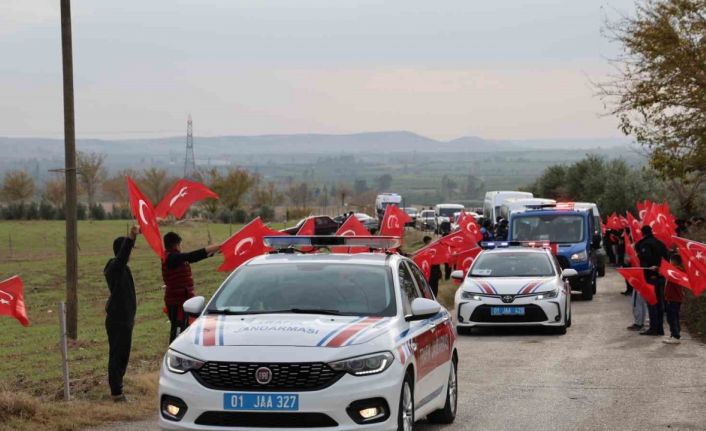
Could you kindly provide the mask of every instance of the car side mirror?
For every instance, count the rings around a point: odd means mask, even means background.
[[[411,306],[411,315],[406,317],[406,320],[411,321],[422,320],[426,319],[435,315],[441,311],[441,305],[437,302],[433,300],[425,298],[417,298],[412,301]]]
[[[569,268],[562,270],[561,277],[562,279],[566,280],[566,279],[578,276],[578,272],[575,269]]]
[[[592,240],[592,248],[595,249],[599,249],[601,246],[601,236],[597,234],[594,234]]]
[[[202,296],[197,296],[192,298],[191,298],[184,302],[183,307],[185,313],[192,315],[199,315],[203,310],[205,306],[205,298]]]
[[[451,277],[455,285],[459,286],[460,285],[461,285],[464,279],[465,275],[463,271],[461,270],[455,270],[451,273]]]

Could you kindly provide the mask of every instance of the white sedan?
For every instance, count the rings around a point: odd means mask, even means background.
[[[572,269],[562,270],[557,260],[548,249],[519,246],[510,246],[506,243],[501,247],[483,250],[474,261],[466,276],[459,270],[451,274],[453,278],[463,282],[455,294],[455,306],[457,331],[461,334],[470,333],[473,327],[488,326],[544,326],[553,328],[557,333],[564,334],[567,327],[571,326],[571,297],[568,278],[576,275],[576,271]]]
[[[383,253],[341,254],[311,254],[283,253],[257,257],[240,267],[229,276],[208,302],[202,297],[192,298],[184,304],[185,311],[201,316],[170,345],[161,369],[159,387],[161,428],[171,430],[251,430],[331,427],[338,430],[413,430],[416,420],[425,417],[434,423],[451,423],[456,415],[458,353],[450,314],[435,301],[421,271],[412,261],[399,255]]]

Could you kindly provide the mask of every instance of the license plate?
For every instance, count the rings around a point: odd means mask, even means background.
[[[231,410],[266,411],[299,411],[299,401],[298,394],[278,393],[226,393],[224,396],[224,410]]]
[[[492,307],[491,310],[491,316],[525,316],[525,311],[524,307]]]

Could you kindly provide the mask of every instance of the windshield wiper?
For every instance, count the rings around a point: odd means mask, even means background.
[[[271,311],[271,313],[284,313],[307,314],[314,314],[335,315],[343,315],[339,310],[328,309],[304,308],[293,308],[291,309],[283,310]]]
[[[266,314],[271,312],[269,311],[259,311],[261,310],[253,311],[236,311],[228,309],[210,309],[206,311],[207,314],[222,315],[238,315],[261,314]]]

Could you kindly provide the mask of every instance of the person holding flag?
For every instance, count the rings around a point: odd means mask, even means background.
[[[670,337],[662,341],[667,344],[680,344],[680,312],[681,304],[684,299],[684,287],[674,281],[671,278],[667,280],[665,288],[665,305],[667,320],[670,330]],[[680,254],[673,254],[670,259],[671,265],[681,272],[682,278],[686,278],[686,283],[688,283],[688,279],[683,272],[682,260]]]
[[[650,325],[648,330],[640,333],[641,335],[654,336],[664,336],[664,330],[663,324],[664,318],[664,293],[665,279],[658,271],[662,260],[668,260],[668,250],[664,243],[654,236],[652,229],[648,224],[641,228],[643,238],[635,244],[635,250],[641,266],[644,270],[645,281],[655,287],[656,303],[648,305],[648,309],[650,321]]]
[[[437,296],[439,287],[439,282],[442,277],[442,272],[439,264],[432,262],[430,268],[429,281],[428,279],[429,285],[435,297]],[[425,247],[430,245],[433,239],[429,236],[424,236],[423,243]]]
[[[169,232],[163,236],[166,257],[162,262],[162,276],[165,286],[164,300],[170,323],[170,343],[188,326],[186,317],[183,311],[183,303],[194,296],[194,282],[190,264],[198,262],[214,255],[220,250],[221,244],[214,244],[183,254],[181,247],[182,239],[176,232]]]
[[[127,237],[118,237],[113,242],[114,257],[109,260],[104,269],[104,274],[109,290],[109,297],[105,305],[106,315],[105,325],[109,344],[108,373],[108,380],[112,399],[116,402],[123,402],[127,401],[123,391],[123,379],[126,372],[129,360],[136,307],[136,298],[134,281],[128,263],[136,238],[140,231],[139,226],[133,226],[130,230]]]

